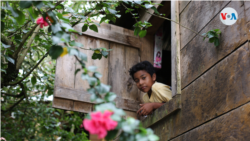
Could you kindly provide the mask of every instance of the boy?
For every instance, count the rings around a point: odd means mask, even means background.
[[[133,66],[129,71],[130,75],[136,83],[137,87],[144,93],[142,100],[143,99],[144,104],[140,104],[141,108],[137,111],[137,114],[142,115],[148,115],[152,113],[153,111],[154,110],[162,106],[164,103],[169,101],[172,97],[172,93],[169,86],[166,85],[158,82],[156,82],[156,76],[155,71],[153,66],[150,62],[146,61],[143,61]]]

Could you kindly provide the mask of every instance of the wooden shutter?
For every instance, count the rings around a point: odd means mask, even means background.
[[[111,85],[111,91],[117,93],[116,103],[117,107],[124,109],[129,116],[135,116],[135,113],[139,107],[141,97],[140,93],[131,77],[129,75],[128,71],[132,66],[140,61],[140,56],[139,52],[142,44],[140,38],[133,35],[133,31],[112,25],[106,24],[102,24],[98,29],[98,33],[89,30],[85,32],[81,35],[73,36],[72,39],[83,44],[85,48],[97,48],[104,47],[112,50],[107,58],[103,58],[100,60],[92,60],[93,51],[91,51],[82,49],[80,50],[88,56],[88,61],[86,64],[88,67],[93,65],[98,66],[98,70],[103,76],[100,81],[105,84]],[[74,73],[77,68],[80,68],[80,66],[77,62],[74,57],[66,55],[57,59],[56,68],[56,73],[54,94],[53,107],[68,110],[83,112],[87,113],[93,110],[93,104],[90,100],[90,95],[86,91],[88,87],[88,83],[80,78],[81,73],[78,73],[75,77]],[[76,31],[81,31],[82,24],[80,24],[75,27]]]

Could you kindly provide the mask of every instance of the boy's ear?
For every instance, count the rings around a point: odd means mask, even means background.
[[[156,81],[156,74],[154,73],[152,77],[153,81]]]

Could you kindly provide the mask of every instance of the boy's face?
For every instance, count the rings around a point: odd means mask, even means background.
[[[134,75],[134,81],[135,81],[138,88],[142,91],[146,93],[151,90],[151,88],[154,83],[156,79],[156,75],[155,72],[151,78],[151,76],[148,72],[144,70],[139,70],[141,71],[137,71]]]

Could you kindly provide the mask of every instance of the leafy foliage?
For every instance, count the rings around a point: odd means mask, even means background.
[[[204,39],[209,38],[209,42],[211,43],[215,43],[214,44],[216,47],[219,46],[219,36],[221,33],[220,29],[213,29],[215,30],[211,30],[206,33],[203,33],[202,36],[204,36],[203,40],[206,40]]]

